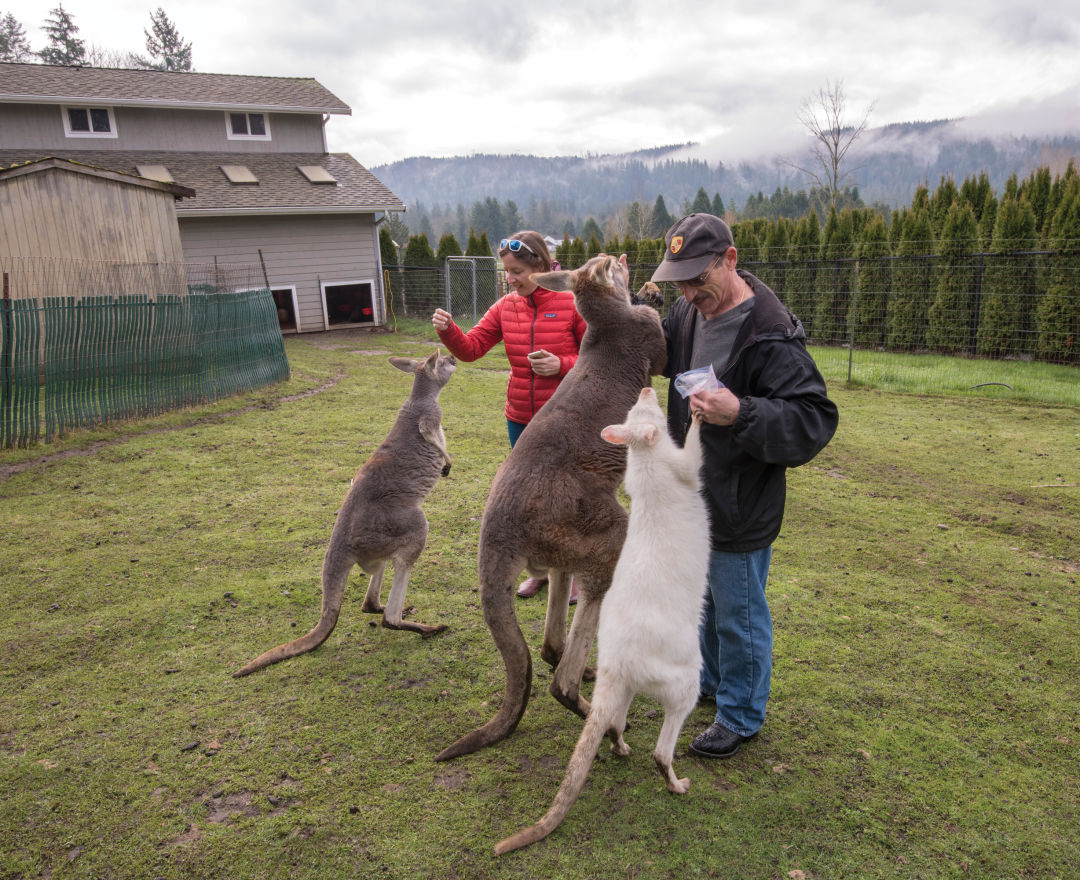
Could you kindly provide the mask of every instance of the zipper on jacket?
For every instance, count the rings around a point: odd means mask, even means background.
[[[533,306],[534,314],[530,330],[530,352],[535,350],[535,326],[538,314],[538,306],[534,297],[535,291],[528,296]],[[535,383],[536,375],[531,366],[531,361],[529,368],[530,372],[530,420],[536,414],[535,399]]]

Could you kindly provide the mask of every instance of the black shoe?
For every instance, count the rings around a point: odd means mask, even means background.
[[[714,722],[711,726],[692,740],[689,747],[691,752],[702,757],[717,758],[727,758],[733,756],[739,749],[742,743],[751,738],[742,736],[730,730],[718,722]]]

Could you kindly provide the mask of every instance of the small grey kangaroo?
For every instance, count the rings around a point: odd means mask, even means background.
[[[351,569],[358,564],[371,578],[361,611],[383,614],[383,627],[415,631],[426,638],[445,629],[445,625],[432,626],[403,620],[404,599],[410,574],[426,543],[428,524],[420,505],[440,478],[450,473],[451,458],[447,450],[437,398],[456,368],[456,358],[435,352],[425,359],[391,357],[391,365],[414,376],[412,388],[385,440],[372,454],[353,480],[338,515],[322,565],[322,609],[318,624],[306,635],[265,652],[232,675],[239,678],[276,662],[313,650],[324,642],[336,625]],[[388,560],[394,563],[393,582],[385,609],[380,603],[382,578]]]
[[[670,792],[681,794],[689,790],[690,779],[676,777],[672,765],[675,745],[685,720],[697,703],[701,663],[698,630],[706,585],[710,547],[708,514],[700,490],[701,445],[699,421],[695,418],[681,450],[670,437],[654,390],[645,386],[623,424],[606,427],[600,434],[607,442],[629,446],[625,486],[632,500],[627,535],[600,613],[598,628],[598,666],[590,711],[559,790],[549,811],[540,821],[495,845],[497,856],[539,841],[557,828],[580,793],[605,731],[611,739],[611,750],[622,757],[631,753],[623,737],[628,709],[635,695],[643,692],[661,701],[665,717],[653,755]]]

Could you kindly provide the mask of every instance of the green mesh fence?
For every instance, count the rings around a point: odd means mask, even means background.
[[[289,378],[289,368],[272,296],[267,288],[237,292],[196,292],[185,295],[51,296],[3,301],[0,325],[0,445],[10,447],[48,441],[73,429],[150,415],[251,390]]]

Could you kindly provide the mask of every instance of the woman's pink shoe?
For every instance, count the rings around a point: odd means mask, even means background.
[[[516,592],[517,597],[528,598],[534,597],[542,586],[546,585],[548,581],[548,577],[528,577],[518,588]]]

